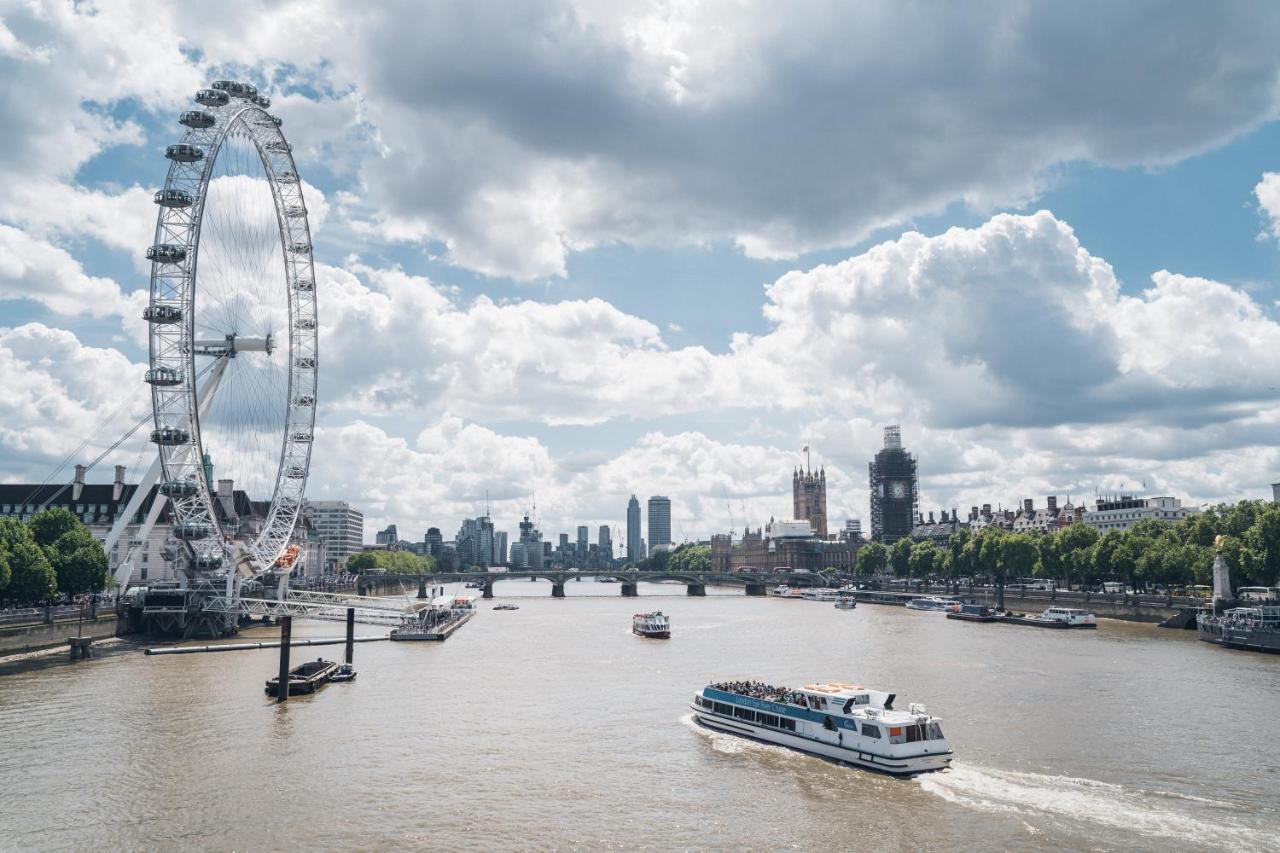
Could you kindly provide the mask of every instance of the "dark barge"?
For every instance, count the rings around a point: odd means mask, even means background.
[[[330,681],[339,670],[338,664],[321,659],[301,664],[290,669],[288,681],[288,695],[293,695],[314,693],[317,689]],[[266,694],[277,695],[279,686],[279,677],[266,680]]]

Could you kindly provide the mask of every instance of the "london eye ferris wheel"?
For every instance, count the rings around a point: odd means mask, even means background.
[[[185,135],[164,152],[170,163],[164,187],[154,194],[158,212],[154,243],[146,252],[151,263],[150,298],[143,318],[148,322],[150,359],[145,381],[150,384],[154,424],[150,439],[158,446],[162,471],[157,489],[173,504],[173,536],[183,544],[188,580],[195,581],[255,576],[275,568],[288,546],[304,500],[313,442],[318,369],[316,300],[310,228],[300,178],[279,119],[268,112],[271,103],[250,84],[220,80],[194,96],[199,107],[180,114]],[[267,499],[252,530],[231,528],[237,511],[213,483],[212,469],[252,496]]]

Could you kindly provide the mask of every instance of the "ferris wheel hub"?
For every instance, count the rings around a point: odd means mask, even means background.
[[[234,357],[237,353],[246,352],[264,352],[268,355],[272,354],[277,346],[272,334],[268,333],[265,337],[251,337],[229,334],[221,339],[198,339],[193,342],[193,351],[195,355],[219,357],[223,356]]]

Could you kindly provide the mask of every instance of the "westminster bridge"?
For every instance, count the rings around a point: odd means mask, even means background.
[[[637,596],[639,582],[668,582],[685,584],[688,596],[704,596],[707,586],[742,586],[747,596],[765,596],[769,586],[784,583],[793,586],[824,586],[832,584],[836,575],[806,572],[740,572],[736,573],[704,572],[693,573],[663,571],[603,570],[522,570],[499,572],[446,572],[421,575],[397,574],[361,575],[357,583],[359,594],[366,595],[403,591],[413,584],[418,584],[418,598],[427,598],[429,585],[466,582],[479,584],[484,599],[493,598],[493,584],[498,581],[521,580],[546,580],[552,582],[552,597],[564,598],[566,582],[585,579],[620,583],[622,596]]]

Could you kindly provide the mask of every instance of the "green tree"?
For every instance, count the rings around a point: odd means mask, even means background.
[[[997,562],[997,572],[1000,580],[1004,581],[1011,577],[1015,578],[1030,576],[1036,564],[1038,553],[1035,539],[1027,533],[1014,533],[1002,537],[999,546]]]
[[[379,568],[379,564],[375,554],[378,552],[364,551],[349,557],[345,565],[345,569],[348,573],[355,574],[361,574],[375,568]]]
[[[1083,523],[1076,523],[1067,526],[1056,533],[1063,562],[1064,579],[1068,588],[1076,577],[1085,582],[1090,580],[1089,576],[1093,571],[1093,548],[1099,537],[1097,530]]]
[[[34,603],[46,600],[56,594],[57,588],[56,575],[44,551],[38,545],[29,527],[16,518],[0,518],[0,548],[7,554],[11,575],[6,591],[6,597],[23,602]]]
[[[940,560],[941,553],[934,543],[926,540],[914,543],[911,547],[908,562],[909,573],[912,577],[922,579],[930,577],[935,573],[937,564]]]
[[[1269,504],[1261,509],[1256,515],[1252,525],[1246,530],[1243,536],[1244,541],[1257,558],[1250,579],[1252,583],[1248,585],[1273,586],[1280,577],[1280,506]]]
[[[101,545],[84,526],[64,534],[44,550],[55,571],[58,589],[66,594],[73,595],[101,591],[106,585],[109,577],[107,556]]]
[[[888,561],[893,574],[898,577],[904,577],[908,575],[910,570],[910,557],[913,542],[908,538],[904,537],[894,542],[889,548]]]
[[[954,579],[954,591],[959,592],[959,578],[964,577],[972,577],[974,570],[970,553],[966,551],[966,547],[973,538],[973,534],[969,529],[961,528],[950,536],[947,546],[949,557],[946,561],[947,574]]]
[[[11,572],[8,552],[3,542],[0,542],[0,593],[4,593],[10,582],[11,576]]]
[[[28,523],[36,542],[44,551],[55,572],[58,590],[69,595],[100,591],[108,582],[108,560],[103,548],[77,516],[62,507],[38,512]]]
[[[28,523],[37,544],[44,548],[49,548],[63,536],[77,530],[87,531],[80,519],[68,510],[64,508],[54,508],[44,510],[34,515]]]
[[[1092,550],[1092,563],[1099,577],[1105,579],[1122,577],[1117,570],[1114,557],[1117,550],[1125,541],[1124,534],[1116,530],[1109,530],[1098,539]]]
[[[1063,551],[1062,542],[1057,531],[1039,536],[1035,542],[1037,557],[1033,572],[1035,577],[1058,580],[1062,580],[1066,574],[1066,556]]]
[[[887,564],[888,555],[884,545],[878,542],[871,542],[864,545],[858,550],[855,563],[857,574],[865,576],[880,574],[884,571]]]
[[[669,571],[681,573],[702,573],[711,571],[711,561],[710,548],[706,546],[684,545],[673,551],[668,567]]]
[[[1138,589],[1139,579],[1139,570],[1138,553],[1134,546],[1134,542],[1127,537],[1122,536],[1119,542],[1111,552],[1110,558],[1113,576],[1126,580],[1131,589],[1136,593]]]

